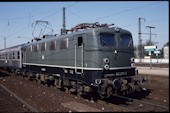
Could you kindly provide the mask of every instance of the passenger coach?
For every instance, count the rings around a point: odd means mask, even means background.
[[[22,67],[22,46],[24,44],[22,44],[20,45],[19,45],[8,48],[0,50],[0,67],[6,68],[10,71],[19,71]]]

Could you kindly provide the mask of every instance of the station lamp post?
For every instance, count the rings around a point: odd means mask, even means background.
[[[150,43],[149,45],[151,46],[151,37],[152,33],[151,35],[151,29],[156,27],[150,26],[146,26],[146,28],[150,28],[150,41],[149,39]],[[150,69],[152,69],[152,57],[151,59],[152,55],[150,50],[149,52],[150,56]]]
[[[146,28],[150,28],[150,47],[151,45],[151,37],[152,33],[151,35],[151,29],[156,27],[150,26],[146,26]]]

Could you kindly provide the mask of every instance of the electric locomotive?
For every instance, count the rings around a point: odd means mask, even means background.
[[[23,47],[23,69],[26,74],[25,75],[36,77],[36,79],[40,79],[42,82],[53,81],[53,84],[60,87],[67,87],[70,89],[75,89],[79,92],[91,92],[95,91],[99,92],[100,96],[106,98],[113,94],[118,94],[122,92],[128,92],[133,91],[140,87],[140,83],[144,80],[136,76],[134,61],[134,52],[132,35],[129,31],[119,28],[115,27],[111,27],[107,24],[103,24],[95,23],[91,24],[87,23],[82,23],[69,30],[65,30],[65,33],[59,36],[44,36],[44,39],[36,42],[25,44]],[[66,33],[70,31],[72,33]]]
[[[141,85],[145,79],[137,77],[137,74],[134,62],[134,55],[133,40],[132,35],[129,31],[116,27],[110,27],[114,24],[100,24],[98,22],[94,23],[83,23],[76,26],[68,30],[64,29],[62,34],[58,36],[56,35],[44,35],[43,38],[34,42],[29,43],[22,45],[22,68],[19,68],[23,75],[41,82],[51,84],[60,88],[66,88],[71,91],[74,91],[80,93],[94,93],[98,92],[101,97],[105,98],[109,97],[114,94],[122,94],[131,92],[137,90],[141,90]]]

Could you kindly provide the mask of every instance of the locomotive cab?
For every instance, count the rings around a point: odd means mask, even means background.
[[[138,78],[136,74],[136,69],[134,61],[134,54],[133,41],[132,36],[130,32],[122,29],[108,28],[103,29],[99,32],[98,30],[96,37],[97,36],[100,51],[98,51],[98,61],[102,67],[102,72],[95,81],[98,87],[98,91],[101,97],[106,98],[113,94],[126,94],[135,90],[141,89],[140,88],[142,82],[143,84],[144,80],[143,78]]]
[[[100,47],[102,51],[100,52],[104,53],[101,57],[102,57],[104,61],[105,57],[107,59],[110,61],[109,64],[110,68],[119,67],[127,67],[131,66],[131,58],[135,57],[134,56],[134,52],[133,45],[132,35],[128,32],[125,32],[121,31],[119,32],[104,32],[99,34],[100,46]]]

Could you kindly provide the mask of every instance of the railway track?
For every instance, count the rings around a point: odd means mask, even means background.
[[[114,102],[111,102],[106,99],[107,100],[99,100],[96,102],[105,106],[106,105],[112,108],[114,110],[112,111],[127,112],[169,112],[169,107],[168,107],[161,105],[153,103],[152,103],[145,101],[140,100],[127,97],[122,96],[118,96],[118,95],[114,98],[118,98],[115,100],[123,101],[125,102],[120,102],[119,104]]]
[[[112,108],[114,112],[115,111],[130,112],[134,112],[138,111],[143,112],[147,111],[156,112],[162,111],[165,112],[169,112],[169,107],[163,106],[164,105],[159,105],[155,103],[151,103],[144,99],[145,100],[141,99],[136,99],[122,96],[118,96],[117,94],[116,99],[118,99],[114,101],[118,101],[116,102],[112,102],[112,100],[110,101],[100,100],[100,99],[96,102],[104,106],[106,106],[106,105]],[[123,99],[124,103],[123,106],[122,103],[119,101],[122,101]],[[118,104],[116,103],[119,102],[121,103]],[[35,111],[33,110],[35,109],[31,110],[29,111]],[[5,73],[8,74],[10,73]],[[22,104],[25,105],[27,104]],[[1,98],[1,94],[0,96]],[[113,101],[114,99],[115,99],[114,97]],[[126,103],[125,101],[126,99]],[[0,102],[1,104],[1,100]],[[1,108],[1,105],[0,107]],[[1,113],[1,110],[0,111]]]
[[[135,110],[124,107],[111,103],[105,102],[107,101],[99,100],[96,102],[105,106],[106,105],[112,108],[114,112],[115,111],[118,112],[116,111],[123,112],[135,112]]]
[[[20,98],[13,93],[5,87],[4,86],[0,84],[0,112],[37,112],[37,110],[36,110],[30,106],[30,105],[25,102]]]
[[[140,100],[136,99],[123,96],[115,95],[119,98],[125,99],[131,104],[133,104],[133,107],[129,108],[135,111],[137,111],[144,112],[142,108],[146,109],[145,110],[145,111],[156,112],[169,112],[169,107],[161,105],[154,103],[147,102],[146,100]]]

